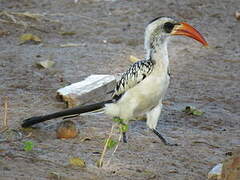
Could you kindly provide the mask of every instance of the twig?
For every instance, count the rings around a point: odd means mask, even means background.
[[[32,28],[45,33],[49,33],[48,31],[40,28],[34,25],[31,25],[31,24],[24,21],[18,20],[20,19],[15,17],[17,16],[22,17],[27,17],[33,19],[37,21],[39,21],[40,18],[51,23],[60,23],[59,21],[55,21],[48,18],[44,15],[38,14],[34,14],[27,12],[22,13],[12,12],[0,11],[0,16],[6,16],[8,19],[9,20],[1,19],[0,18],[0,22],[10,24],[19,25],[24,27],[24,31],[25,30],[28,28]]]
[[[5,11],[4,11],[1,13],[11,19],[14,23],[17,23],[17,21],[14,16]]]
[[[33,162],[43,162],[58,166],[59,167],[65,167],[64,165],[57,163],[54,162],[50,160],[37,158],[38,157],[30,157],[29,155],[27,156],[15,154],[6,153],[8,154],[0,154],[0,158],[1,157],[5,158],[6,156],[12,158],[21,158],[27,160],[25,159],[30,160]]]
[[[78,44],[74,43],[68,43],[66,44],[62,44],[58,45],[62,48],[69,47],[78,47],[84,45],[82,44],[76,43]]]
[[[191,143],[198,144],[205,144],[214,148],[220,148],[220,146],[214,145],[207,142],[201,141],[194,141]]]
[[[3,125],[4,127],[8,127],[7,118],[8,104],[8,98],[6,95],[4,102],[4,118]]]
[[[0,22],[3,23],[8,24],[12,24],[20,26],[23,26],[25,31],[27,28],[30,28],[40,31],[40,32],[49,33],[49,31],[42,29],[33,25],[30,25],[22,21],[19,21],[22,23],[16,23],[11,21],[3,20],[5,19],[0,19]]]
[[[1,127],[0,133],[2,133],[6,131],[7,129],[8,131],[8,127],[3,127],[2,129]],[[1,141],[2,143],[2,140]]]
[[[23,135],[19,130],[13,129],[8,130],[11,131],[15,132],[18,136],[17,138],[13,140],[9,139],[9,136],[11,139],[10,135],[12,134],[8,135],[5,139],[0,139],[0,143],[9,142],[16,142],[21,141],[21,140],[26,138],[31,137],[32,133],[33,132],[31,132],[25,136],[23,136]],[[0,132],[3,132],[9,129],[10,128],[6,127]]]
[[[11,14],[18,16],[30,18],[36,20],[37,22],[39,18],[44,17],[44,15],[35,13],[24,12],[22,13],[15,12],[11,12]]]
[[[29,25],[26,23],[22,21],[17,22],[5,20],[4,19],[0,19],[0,22],[10,24],[19,25],[24,27],[25,30]],[[31,27],[31,26],[30,25],[30,27]]]
[[[16,17],[18,16],[21,17],[26,17],[32,19],[36,21],[39,21],[40,17],[41,18],[46,21],[48,21],[52,23],[59,23],[59,21],[53,20],[46,17],[47,14],[43,13],[45,14],[32,13],[26,12],[20,13],[22,12],[15,12],[0,11],[1,12],[0,15],[0,16],[4,15],[10,19],[14,22],[17,23]]]
[[[51,32],[44,29],[42,29],[36,26],[32,25],[28,25],[28,27],[39,31],[44,33],[48,33]]]
[[[22,21],[18,20],[16,20],[15,16],[5,11],[4,11],[0,14],[4,15],[10,19],[12,21],[5,21],[8,22],[13,22],[11,23],[16,24],[24,26],[25,30],[27,28],[28,24]]]
[[[104,146],[103,151],[100,158],[99,163],[99,167],[102,167],[103,163],[104,156],[106,152],[108,143],[113,133],[113,132],[115,125],[116,124],[113,124],[109,135],[107,140]]]
[[[113,156],[116,151],[117,150],[122,138],[122,134],[120,131],[119,140],[118,138],[118,143],[115,148],[112,154],[111,155],[111,156],[106,165],[107,166],[109,166],[112,158],[113,158]]]
[[[0,133],[2,133],[9,129],[8,126],[7,118],[8,104],[8,97],[5,97],[4,100],[4,114],[3,123],[3,127],[0,131]]]

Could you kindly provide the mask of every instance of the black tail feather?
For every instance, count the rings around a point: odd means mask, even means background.
[[[26,128],[38,123],[46,121],[52,119],[60,117],[67,116],[71,115],[84,113],[89,112],[103,108],[106,103],[112,103],[112,100],[107,100],[109,101],[105,101],[89,105],[79,106],[78,106],[74,108],[68,109],[54,113],[46,115],[33,117],[23,120],[22,127]]]

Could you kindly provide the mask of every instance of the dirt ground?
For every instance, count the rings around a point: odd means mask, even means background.
[[[4,115],[3,101],[6,95],[9,100],[7,117],[10,130],[0,134],[0,180],[57,179],[71,180],[86,179],[143,179],[178,180],[206,180],[208,171],[216,164],[220,162],[225,158],[227,153],[240,144],[240,70],[240,22],[234,16],[235,11],[240,10],[240,1],[234,0],[167,0],[147,0],[143,1],[135,0],[80,0],[76,3],[72,0],[0,0],[0,10],[8,12],[28,12],[44,15],[37,20],[15,15],[18,23],[25,22],[34,26],[25,28],[21,25],[11,24],[0,21],[0,30],[6,33],[0,37],[0,95],[1,107],[0,116],[1,122]],[[64,104],[56,99],[56,90],[71,83],[80,81],[90,74],[115,74],[125,71],[130,64],[128,60],[130,54],[140,58],[144,57],[143,42],[144,29],[148,21],[158,16],[172,16],[189,23],[196,27],[203,35],[209,43],[209,48],[202,48],[200,44],[188,38],[178,37],[172,40],[169,47],[171,70],[171,83],[165,99],[165,104],[157,127],[170,141],[178,143],[177,147],[164,146],[157,137],[147,130],[144,121],[135,121],[130,124],[128,144],[121,143],[109,165],[102,168],[96,168],[96,162],[100,157],[104,142],[111,128],[111,119],[102,114],[92,115],[84,115],[73,119],[77,123],[80,132],[77,138],[69,140],[60,140],[56,138],[55,130],[57,125],[62,119],[53,120],[37,125],[35,129],[24,131],[20,128],[21,121],[27,117],[58,111],[64,108]],[[37,44],[30,43],[19,45],[19,36],[24,33],[32,33],[41,37],[43,43]],[[187,105],[192,105],[205,112],[202,116],[194,116],[185,114],[182,110]],[[68,165],[70,157],[79,157],[86,161],[86,168],[72,167]],[[55,66],[50,69],[39,69],[35,63],[43,60],[52,60],[56,62]],[[32,141],[35,145],[31,151],[23,151],[23,145],[25,141]],[[60,48],[60,44],[76,43],[80,46]],[[58,32],[70,32],[71,30],[77,34],[63,36]],[[11,20],[7,16],[1,15],[0,20]],[[107,152],[106,161],[110,158],[112,152]],[[19,131],[23,137],[18,139]]]

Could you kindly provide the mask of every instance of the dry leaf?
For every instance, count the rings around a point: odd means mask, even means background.
[[[182,111],[188,114],[195,115],[195,116],[199,116],[203,115],[204,112],[203,112],[199,110],[194,107],[190,106],[186,106],[184,110]]]
[[[129,60],[134,63],[140,60],[140,59],[132,55],[130,55]]]
[[[60,32],[60,34],[64,36],[69,35],[67,36],[75,35],[77,33],[73,31],[68,31],[70,32],[66,31],[68,32]]]
[[[9,32],[1,30],[0,31],[0,37],[7,35],[9,35]]]
[[[43,61],[37,62],[37,65],[43,68],[47,69],[52,67],[55,63],[55,62],[50,60],[47,60]]]
[[[81,167],[86,167],[85,161],[81,159],[78,157],[72,157],[74,158],[70,158],[69,161],[70,165]]]
[[[5,152],[7,150],[3,149],[0,149],[0,153]]]
[[[26,43],[30,41],[37,43],[40,43],[42,41],[38,36],[28,33],[21,35],[20,38],[20,44],[22,44]]]

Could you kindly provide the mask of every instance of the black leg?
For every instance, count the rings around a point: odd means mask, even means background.
[[[126,143],[127,143],[127,141],[126,132],[124,132],[122,133],[123,137],[123,142]]]
[[[173,146],[177,146],[177,144],[172,144],[168,142],[167,141],[156,129],[151,129],[154,133],[155,134],[156,134],[165,145]]]

